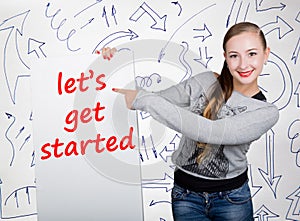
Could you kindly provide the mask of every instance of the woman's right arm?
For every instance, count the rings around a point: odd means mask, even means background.
[[[206,92],[209,88],[216,80],[215,76],[214,76],[213,72],[203,72],[192,77],[175,85],[168,88],[154,93],[164,98],[173,104],[174,104],[180,107],[187,107],[190,105],[190,101],[194,98],[198,98],[200,93],[202,92]]]
[[[168,88],[160,91],[154,92],[156,94],[162,97],[172,103],[180,107],[188,107],[190,104],[191,99],[193,99],[193,97],[198,97],[200,93],[205,92],[207,91],[209,86],[213,84],[216,80],[216,73],[210,72],[212,71],[208,71],[195,75],[188,79]],[[116,48],[111,48],[107,47],[102,49],[102,55],[104,59],[108,59],[109,60],[113,57],[116,52]]]

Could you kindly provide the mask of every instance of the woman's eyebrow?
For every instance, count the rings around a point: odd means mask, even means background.
[[[246,52],[252,51],[255,50],[259,50],[256,48],[249,48],[251,49],[247,49]],[[228,53],[240,53],[237,51],[231,50],[233,51],[229,51]]]

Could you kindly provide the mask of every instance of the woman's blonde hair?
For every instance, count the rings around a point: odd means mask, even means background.
[[[221,73],[217,78],[216,84],[215,82],[208,97],[208,104],[204,110],[203,115],[206,118],[213,120],[217,119],[218,112],[224,103],[228,100],[232,93],[233,89],[233,78],[228,68],[226,60],[225,60],[222,68]],[[229,40],[233,37],[242,33],[247,32],[257,33],[259,36],[264,49],[266,49],[267,45],[265,37],[263,33],[259,27],[255,24],[248,22],[242,22],[234,25],[228,30],[224,37],[223,42],[223,49],[226,53],[226,45]],[[209,144],[205,144],[198,142],[198,146],[205,149],[197,156],[197,162],[200,163],[208,153],[210,148]]]

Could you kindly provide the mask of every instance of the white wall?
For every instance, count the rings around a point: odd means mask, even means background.
[[[134,71],[138,84],[146,89],[157,90],[175,83],[206,68],[219,72],[223,62],[221,42],[222,38],[228,27],[237,22],[246,20],[257,23],[264,32],[272,52],[260,80],[261,87],[269,101],[276,104],[280,110],[280,120],[267,134],[253,144],[249,154],[249,173],[251,188],[254,199],[254,216],[258,221],[277,220],[300,220],[299,196],[300,192],[300,140],[299,136],[300,128],[300,78],[299,74],[300,52],[300,5],[298,0],[271,1],[267,0],[193,1],[184,0],[178,1],[94,1],[90,0],[78,1],[25,1],[12,0],[0,2],[0,154],[0,220],[37,220],[36,182],[35,169],[37,161],[36,150],[33,145],[33,132],[32,127],[34,116],[31,99],[32,95],[30,78],[33,65],[43,60],[65,56],[92,54],[96,48],[107,46],[116,47],[120,49],[129,48],[133,55],[131,64],[121,64],[127,66],[134,64]],[[145,220],[171,220],[170,193],[174,168],[170,160],[170,155],[178,143],[180,135],[166,128],[147,117],[145,113],[139,113],[140,137],[143,197]],[[165,53],[164,57],[159,57],[161,50]]]

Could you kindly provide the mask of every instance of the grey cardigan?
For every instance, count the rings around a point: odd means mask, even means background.
[[[143,90],[139,91],[133,103],[133,108],[139,110],[146,111],[155,119],[170,128],[182,134],[181,140],[178,147],[172,156],[173,163],[180,169],[192,175],[208,179],[224,179],[236,177],[246,170],[248,164],[246,154],[251,143],[259,138],[271,128],[278,120],[279,116],[279,112],[276,106],[270,103],[247,97],[234,90],[231,96],[219,111],[217,120],[212,120],[202,117],[201,115],[207,103],[207,96],[210,88],[217,80],[212,72],[205,72],[196,75],[180,83],[165,90],[157,92],[150,92]],[[204,151],[204,147],[199,146],[198,142],[209,144],[209,150],[205,157],[200,163],[196,162],[196,157]]]

